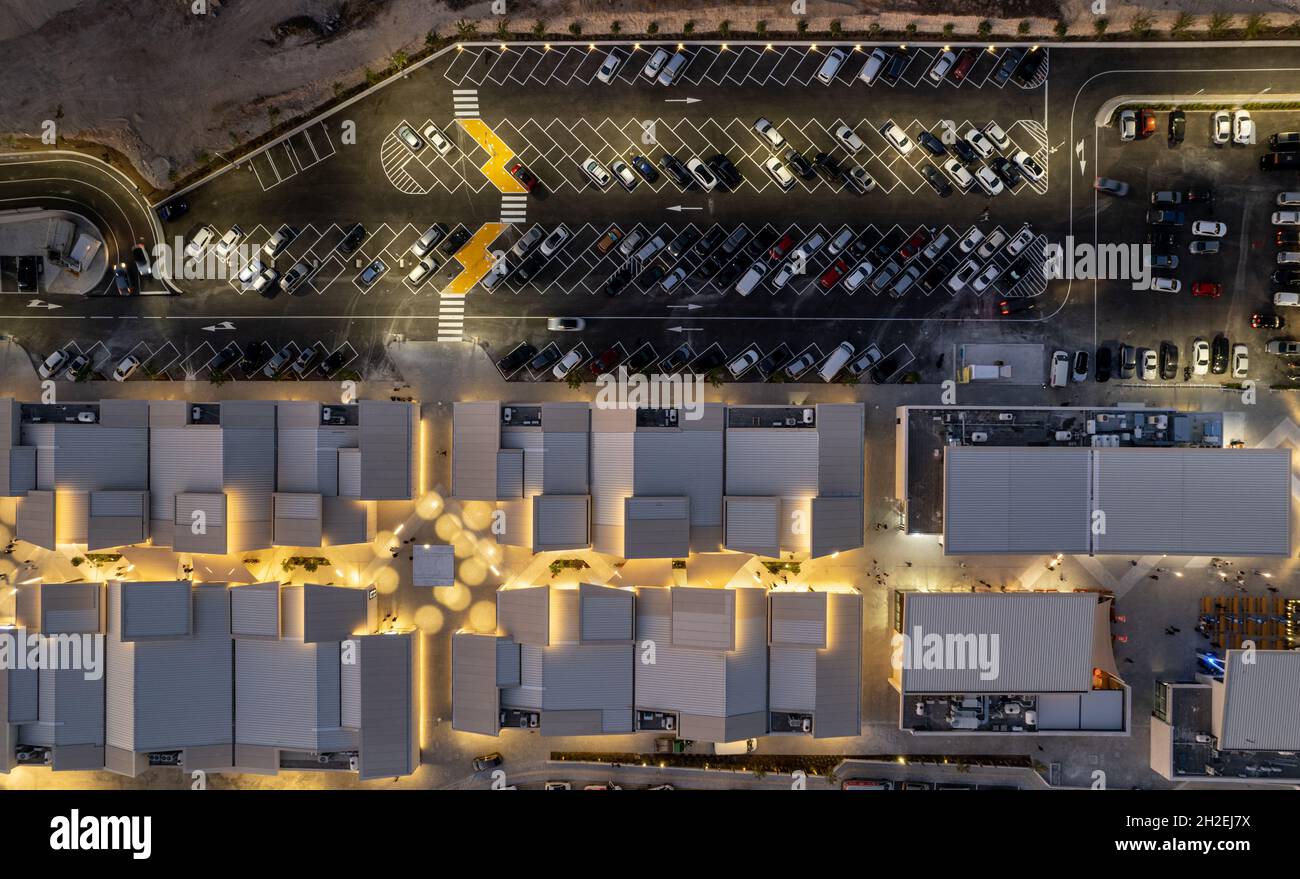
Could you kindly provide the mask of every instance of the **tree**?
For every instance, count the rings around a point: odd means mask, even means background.
[[[724,19],[718,24],[718,34],[723,37],[728,37],[731,32],[731,24],[730,20]]]
[[[610,25],[610,32],[615,35],[620,34],[622,29],[621,22],[618,20],[613,20]]]
[[[918,22],[912,21],[905,26],[905,33],[909,40],[915,38],[918,30]]]
[[[951,22],[943,24],[942,33],[945,39],[950,39],[953,35],[955,31],[955,24]]]
[[[1097,37],[1102,37],[1105,33],[1109,25],[1109,19],[1106,17],[1098,17],[1094,23],[1094,30]]]
[[[685,35],[690,35],[694,32],[695,26],[694,20],[689,20],[684,23],[682,33]]]
[[[1017,26],[1017,33],[1022,36],[1029,34],[1031,29],[1031,22],[1028,20],[1021,20]]]
[[[537,19],[532,28],[532,33],[535,39],[540,39],[544,37],[547,29],[547,23],[541,19]]]
[[[1231,14],[1217,13],[1211,16],[1207,26],[1207,31],[1210,36],[1215,38],[1219,38],[1225,35],[1231,28],[1234,18]]]
[[[570,371],[566,376],[566,383],[569,388],[577,390],[581,388],[583,384],[583,379],[580,371],[575,369]]]
[[[1067,36],[1069,27],[1067,22],[1063,19],[1059,19],[1054,26],[1054,34],[1059,39],[1063,39]]]
[[[656,35],[659,31],[659,25],[657,21],[651,21],[647,26],[646,30],[647,34],[652,35]]]
[[[808,29],[808,23],[806,18],[800,17],[796,23],[796,30],[799,35],[805,35]]]
[[[582,28],[581,23],[575,20],[570,23],[568,29],[569,33],[574,36],[580,36],[582,33]]]
[[[767,21],[764,19],[760,19],[756,22],[755,29],[756,34],[761,35],[765,34],[767,29]]]
[[[1269,29],[1266,19],[1262,14],[1254,13],[1247,17],[1243,30],[1244,36],[1248,39],[1256,39]]]
[[[842,35],[842,22],[838,19],[833,19],[829,25],[829,32],[833,37],[838,38]]]

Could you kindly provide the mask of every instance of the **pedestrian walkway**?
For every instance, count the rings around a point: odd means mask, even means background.
[[[454,258],[456,262],[460,263],[463,269],[451,282],[443,292],[444,296],[452,295],[463,296],[480,280],[486,275],[493,265],[494,258],[488,248],[507,227],[506,223],[489,223],[483,225],[457,253]]]
[[[489,159],[480,169],[487,178],[503,193],[527,194],[527,190],[520,182],[510,175],[507,169],[515,154],[480,118],[463,118],[456,121],[473,140],[489,154]]]

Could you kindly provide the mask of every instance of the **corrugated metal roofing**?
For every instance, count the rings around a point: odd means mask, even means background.
[[[55,493],[51,491],[30,491],[17,502],[15,532],[17,538],[50,550],[56,547],[56,504]]]
[[[828,643],[826,649],[817,652],[817,691],[813,735],[817,738],[861,735],[862,610],[864,601],[859,593],[828,593],[827,611]]]
[[[359,405],[360,497],[366,499],[410,499],[414,494],[413,466],[415,455],[415,434],[418,419],[414,404],[394,401],[360,400]]]
[[[982,448],[967,446],[946,448],[944,463],[944,549],[946,554],[994,554],[1051,552],[1088,553],[1091,509],[1089,448],[1008,447]]]
[[[457,730],[495,736],[499,730],[499,691],[497,664],[498,642],[505,640],[493,635],[484,635],[466,632],[458,632],[452,635],[452,727]]]
[[[522,645],[545,646],[550,643],[550,588],[545,586],[498,590],[496,594],[498,629]]]
[[[274,638],[280,637],[280,587],[278,581],[237,586],[230,590],[232,621],[232,631],[236,636]]]
[[[323,497],[322,502],[322,522],[321,545],[335,546],[368,543],[374,539],[376,533],[377,511],[375,502],[358,500],[342,497]]]
[[[455,402],[453,408],[452,468],[452,493],[457,499],[498,500],[497,477],[497,450],[501,448],[500,403],[493,401]]]
[[[778,497],[728,496],[725,500],[726,520],[725,547],[734,551],[749,552],[770,557],[779,556],[781,549],[781,501]]]
[[[827,592],[774,592],[770,595],[771,607],[771,645],[821,648],[827,645]]]
[[[123,642],[144,639],[189,637],[193,626],[192,587],[190,581],[171,581],[167,582],[115,582],[110,584],[110,605],[117,614],[118,626],[115,633]],[[218,594],[224,599],[224,590]]]
[[[1092,686],[1095,593],[934,593],[904,592],[903,634],[910,640],[910,652],[905,652],[902,682],[905,693],[1012,693],[1087,692]],[[925,638],[935,636],[962,647],[962,653],[943,658],[942,665],[957,666],[964,657],[967,668],[924,668],[915,658],[926,646]],[[984,657],[996,660],[995,677],[985,681],[978,666],[977,639],[984,636]],[[918,627],[923,644],[915,644]]]
[[[672,589],[672,645],[680,647],[691,647],[719,651],[728,651],[736,648],[737,594],[735,590],[688,587]]]
[[[813,429],[783,428],[731,428],[726,431],[726,478],[725,489],[728,496],[812,497],[818,493],[818,432]]]
[[[684,557],[690,554],[690,534],[689,497],[630,497],[625,500],[624,546],[619,554],[625,558],[665,558]]]
[[[629,590],[585,584],[579,586],[580,604],[580,640],[584,643],[610,641],[631,642],[634,630],[634,594]]]
[[[572,496],[543,494],[533,497],[533,547],[534,552],[587,548],[590,544],[589,515],[589,498],[585,495]]]
[[[860,495],[851,497],[818,497],[811,500],[811,525],[810,546],[813,558],[861,547],[864,543],[864,513],[863,500]]]
[[[861,497],[863,490],[865,408],[863,404],[819,404],[816,408],[816,419],[818,438],[818,494],[829,497]]]
[[[415,711],[415,634],[369,635],[358,639],[358,656],[360,671],[360,715],[359,778],[366,779],[403,776],[414,772],[419,763],[419,747]]]
[[[1223,686],[1222,721],[1216,733],[1220,750],[1295,750],[1300,748],[1300,651],[1272,650],[1255,650],[1252,657],[1240,650],[1227,650]]]

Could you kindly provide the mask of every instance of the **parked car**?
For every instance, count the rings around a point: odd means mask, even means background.
[[[286,224],[281,226],[277,231],[263,246],[263,253],[269,258],[273,259],[279,256],[297,236],[297,231],[292,227]]]
[[[38,373],[42,379],[48,379],[61,372],[68,362],[70,358],[69,353],[64,349],[59,349],[48,356],[38,368]]]
[[[129,379],[137,370],[141,364],[140,359],[133,355],[127,354],[118,364],[113,373],[113,380],[117,382],[123,382]]]
[[[509,376],[523,366],[538,354],[537,349],[529,343],[523,342],[497,362],[498,369],[505,375]]]
[[[609,52],[598,70],[596,75],[598,80],[607,84],[611,83],[627,57],[622,50],[615,48]]]
[[[435,223],[411,246],[409,252],[418,259],[427,256],[448,233],[448,229],[443,223]]]
[[[293,345],[290,343],[283,346],[265,365],[262,371],[264,376],[269,379],[274,379],[289,363],[293,355]]]

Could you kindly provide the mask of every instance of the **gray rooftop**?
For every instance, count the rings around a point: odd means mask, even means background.
[[[855,592],[777,592],[770,593],[770,642],[769,703],[771,712],[807,713],[813,715],[812,735],[817,738],[861,735],[862,596]]]
[[[1287,449],[1023,447],[990,448],[962,446],[945,449],[944,546],[946,554],[1065,552],[1098,554],[1285,555],[1290,553],[1291,452]]]
[[[1250,653],[1240,650],[1228,650],[1226,656],[1224,680],[1213,685],[1213,722],[1219,750],[1295,750],[1300,748],[1300,651],[1258,650]]]

